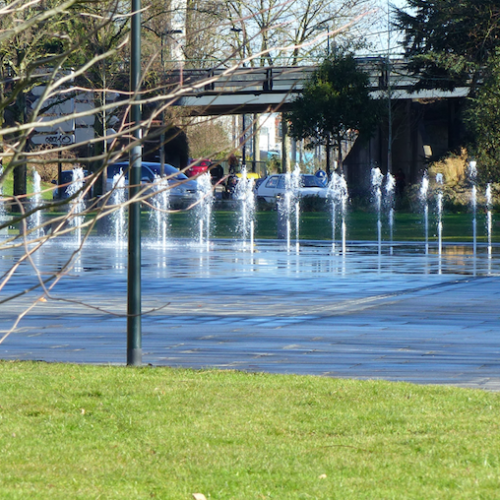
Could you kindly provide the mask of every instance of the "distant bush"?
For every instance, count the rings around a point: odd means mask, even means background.
[[[44,149],[43,156],[45,162],[42,164],[37,164],[35,167],[43,182],[50,182],[57,179],[59,158],[57,153],[53,153]],[[68,152],[62,152],[62,170],[70,170],[81,165],[79,163],[75,158],[74,163],[71,161],[68,163],[67,161],[73,159]]]
[[[462,148],[459,156],[453,154],[448,157],[430,164],[428,171],[429,178],[432,179],[436,177],[436,174],[441,173],[447,185],[456,185],[465,182],[467,178],[468,154],[466,150]]]
[[[432,208],[435,204],[439,190],[443,191],[443,209],[447,212],[457,213],[471,210],[472,190],[472,182],[468,175],[468,165],[469,161],[467,151],[463,148],[460,155],[452,155],[439,161],[430,164],[428,170],[429,185],[427,201]],[[421,198],[421,182],[407,187],[406,194],[409,209],[415,212],[422,210],[424,202]],[[487,184],[480,176],[480,169],[478,164],[477,191],[477,202],[479,207],[484,207],[486,203],[486,190]],[[500,183],[491,183],[493,203],[498,203],[500,192]],[[443,185],[436,182],[437,173],[443,175]]]

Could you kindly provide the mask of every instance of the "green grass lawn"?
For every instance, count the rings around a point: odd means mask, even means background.
[[[10,172],[3,181],[2,186],[3,195],[8,196],[12,196],[13,192],[13,174],[14,173]],[[52,200],[53,194],[54,185],[48,182],[42,182],[41,184],[42,198],[45,200]],[[27,181],[27,193],[33,193],[33,182],[32,175],[28,172]]]
[[[476,390],[375,381],[334,380],[330,378],[166,369],[84,366],[22,362],[0,362],[0,498],[5,499],[190,499],[192,493],[200,492],[212,499],[426,499],[496,499],[500,490],[500,394]]]

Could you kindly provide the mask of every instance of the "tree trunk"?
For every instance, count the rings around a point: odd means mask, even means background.
[[[105,150],[105,139],[104,135],[105,131],[105,127],[103,123],[102,116],[100,113],[95,113],[93,129],[95,137],[104,137],[103,141],[94,142],[93,156],[99,156],[103,154]],[[100,196],[105,194],[106,190],[106,179],[101,173],[94,185],[93,196]],[[91,171],[95,173],[100,171],[102,167],[102,160],[92,162],[91,167]],[[100,107],[103,103],[103,99],[98,95],[94,101],[96,107]]]
[[[21,199],[24,203],[27,190],[27,167],[24,155],[21,152],[17,159],[20,164],[13,169],[13,195],[21,197]],[[16,102],[16,106],[19,114],[18,119],[19,123],[25,123],[26,105],[26,101],[24,92],[20,92],[17,97]],[[21,210],[17,203],[14,203],[12,207],[12,211],[18,214]]]
[[[330,134],[328,133],[326,140],[326,173],[329,180],[331,176],[331,153]]]
[[[340,175],[343,175],[343,162],[342,143],[342,139],[340,136],[337,138],[338,152],[338,163],[337,168],[339,172]]]

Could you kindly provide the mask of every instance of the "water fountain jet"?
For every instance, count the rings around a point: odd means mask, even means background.
[[[111,201],[115,208],[115,209],[112,215],[112,226],[116,244],[119,247],[124,246],[125,242],[126,226],[124,202],[126,197],[125,188],[125,177],[121,171],[114,175],[112,181],[112,191]]]
[[[344,255],[346,251],[346,217],[348,197],[348,193],[347,184],[344,176],[333,172],[332,176],[328,185],[328,198],[330,202],[332,233],[332,251],[335,251],[337,212],[340,207],[341,221],[340,231],[341,235],[341,248]]]
[[[436,182],[438,186],[437,189],[437,214],[438,244],[438,254],[440,258],[442,255],[442,239],[443,225],[442,221],[443,207],[443,183],[444,181],[443,174],[439,173],[436,176]]]
[[[85,209],[85,204],[83,198],[83,184],[84,173],[82,168],[79,167],[72,170],[72,182],[66,190],[69,197],[73,197],[71,201],[71,224],[75,229],[76,244],[81,245],[81,226],[84,221],[84,217],[81,215]]]
[[[471,200],[473,215],[473,219],[472,223],[473,229],[473,252],[475,257],[477,253],[477,188],[476,184],[477,174],[477,165],[476,161],[469,161],[469,178],[472,184],[471,193]]]
[[[235,189],[235,198],[239,201],[240,209],[240,215],[237,227],[238,231],[241,235],[244,248],[247,244],[247,240],[250,240],[250,251],[253,252],[254,229],[255,225],[255,204],[254,181],[252,178],[248,178],[245,166],[242,170],[242,176],[238,182]]]
[[[159,176],[155,176],[155,186],[156,192],[152,198],[153,211],[151,213],[151,218],[156,222],[156,235],[158,243],[165,249],[168,236],[169,222],[169,194],[170,192],[168,179]]]
[[[429,205],[428,201],[429,181],[427,174],[428,173],[424,173],[422,180],[420,189],[419,194],[419,198],[424,207],[424,221],[425,243],[425,254],[427,255],[429,252],[429,242],[428,238],[429,232]]]
[[[391,255],[393,252],[393,248],[392,244],[393,240],[394,222],[395,182],[395,177],[389,171],[386,176],[385,189],[385,205],[388,210],[388,219],[389,229],[390,245],[391,243],[390,249]]]
[[[199,221],[199,242],[201,247],[205,243],[208,250],[210,246],[210,234],[211,228],[212,210],[214,199],[213,190],[211,182],[211,177],[209,173],[203,173],[197,178],[198,186],[198,200],[197,209],[195,212]]]
[[[280,203],[280,209],[284,211],[284,215],[286,219],[287,243],[287,250],[290,251],[291,245],[292,217],[295,213],[295,223],[296,245],[297,251],[299,248],[299,228],[300,210],[299,199],[300,177],[300,167],[296,164],[293,173],[287,172],[285,176],[285,186],[284,203]]]
[[[492,190],[491,183],[488,183],[486,190],[486,200],[487,218],[486,222],[487,226],[488,252],[488,258],[491,259],[492,255],[492,211],[493,205],[492,194]]]
[[[381,219],[382,205],[382,189],[383,175],[378,167],[374,167],[371,171],[371,180],[372,192],[374,197],[375,205],[377,213],[377,224],[378,246],[378,253],[381,254],[382,236],[382,223]]]
[[[29,220],[29,224],[30,228],[35,230],[36,238],[44,234],[43,228],[41,227],[42,217],[41,208],[42,204],[41,185],[41,178],[38,172],[35,169],[33,172],[33,196],[32,196],[30,209],[35,211],[31,215]]]

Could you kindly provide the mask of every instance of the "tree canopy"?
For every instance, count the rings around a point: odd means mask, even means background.
[[[396,9],[396,26],[405,33],[403,45],[409,62],[409,68],[419,79],[416,89],[433,88],[451,90],[458,86],[470,86],[468,103],[464,118],[470,135],[467,140],[469,153],[476,156],[480,175],[485,181],[498,180],[500,176],[500,112],[500,94],[498,90],[500,83],[500,2],[496,0],[407,0],[409,10]]]
[[[466,124],[472,133],[472,140],[469,146],[471,153],[475,155],[479,166],[479,173],[483,181],[497,181],[500,177],[500,73],[500,53],[498,49],[488,63],[484,76],[484,80],[475,97],[470,99],[468,108],[465,115]]]
[[[408,9],[396,9],[396,18],[395,25],[404,32],[404,42],[405,55],[409,60],[409,69],[420,78],[417,88],[430,88],[451,89],[469,82],[473,92],[480,80],[491,55],[500,44],[500,3],[496,0],[407,0]]]
[[[332,138],[339,154],[339,163],[342,163],[341,150],[341,142],[348,138],[350,134],[355,133],[366,136],[371,135],[378,121],[378,103],[370,97],[369,76],[359,68],[353,55],[336,52],[321,65],[312,75],[310,80],[306,84],[302,94],[293,102],[291,111],[287,117],[290,123],[290,135],[297,139],[307,139],[309,148],[319,145],[324,145],[328,148]]]

